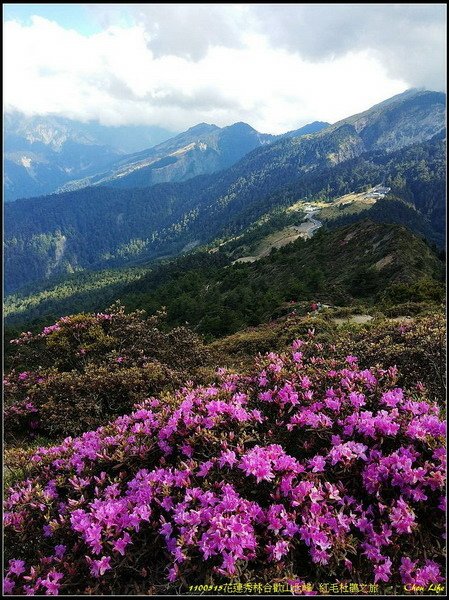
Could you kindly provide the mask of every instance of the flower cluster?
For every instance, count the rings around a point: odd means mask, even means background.
[[[202,364],[205,354],[201,340],[186,328],[165,332],[158,327],[162,315],[145,318],[141,312],[126,314],[121,305],[114,305],[108,313],[84,314],[63,317],[37,334],[28,333],[13,341],[18,348],[10,359],[12,367],[5,378],[5,428],[7,437],[19,438],[36,433],[55,439],[71,434],[78,434],[103,424],[118,415],[128,413],[135,402],[168,389],[172,391],[195,376],[195,370]],[[177,350],[186,350],[186,344],[189,348],[189,355],[182,362]]]
[[[442,580],[442,538],[444,531],[444,421],[438,405],[429,401],[423,391],[411,395],[397,385],[398,369],[360,368],[356,357],[348,356],[342,369],[321,354],[323,348],[313,342],[312,334],[307,342],[297,340],[289,353],[260,356],[254,373],[247,377],[219,369],[216,384],[205,386],[188,385],[169,397],[148,399],[135,406],[134,411],[78,438],[67,438],[59,445],[31,452],[24,480],[7,490],[4,519],[8,562],[4,590],[13,594],[102,593],[146,593],[155,586],[168,592],[180,581],[197,584],[212,574],[216,581],[237,577],[241,580],[255,572],[262,582],[274,579],[317,581],[323,565],[332,570],[340,581],[350,580],[356,567],[362,580],[383,584],[436,583]]]
[[[446,394],[446,321],[444,313],[437,313],[427,316],[416,317],[411,321],[396,322],[392,320],[380,320],[366,328],[355,328],[341,333],[336,341],[336,349],[339,354],[349,348],[358,357],[361,365],[368,366],[376,364],[391,365],[396,364],[399,370],[398,385],[405,386],[417,384],[426,388],[429,396],[433,399],[442,401]]]

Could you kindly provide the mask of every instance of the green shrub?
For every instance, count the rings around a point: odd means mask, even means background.
[[[416,381],[420,381],[427,389],[429,394],[432,399],[444,398],[446,390],[446,376],[445,372],[446,358],[446,327],[444,315],[436,313],[432,315],[419,317],[411,321],[395,322],[382,320],[362,327],[351,327],[336,340],[337,351],[358,356],[361,366],[365,366],[377,364],[388,364],[397,366],[401,374],[399,384],[405,387],[411,387]]]
[[[29,435],[30,431],[51,436],[77,435],[129,410],[135,402],[166,390],[172,390],[188,380],[196,381],[202,378],[207,352],[200,338],[183,326],[165,332],[162,328],[163,312],[147,319],[141,310],[126,315],[123,306],[115,303],[107,313],[93,314],[81,314],[61,318],[58,322],[35,335],[28,332],[13,341],[16,351],[12,358],[13,367],[5,377],[5,414],[7,438],[12,439],[18,435]]]
[[[383,309],[385,316],[395,318],[395,317],[410,316],[414,316],[428,312],[434,312],[434,305],[430,304],[427,302],[406,302],[404,303],[398,304],[390,307],[386,307]]]
[[[391,285],[379,295],[379,300],[384,304],[394,305],[409,302],[424,302],[443,303],[445,296],[445,287],[443,283],[430,278],[422,278],[412,283],[396,283]]]

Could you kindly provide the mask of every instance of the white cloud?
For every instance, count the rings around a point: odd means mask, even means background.
[[[410,86],[444,90],[446,79],[446,4],[324,4],[318,5],[304,4],[300,5],[261,5],[254,8],[253,15],[259,29],[276,45],[297,52],[305,58],[320,61],[337,56],[341,56],[350,51],[368,50],[374,53],[386,68],[392,77],[405,79]]]
[[[134,16],[136,21],[143,24],[148,35],[148,41],[153,53],[157,57],[171,54],[196,61],[204,57],[212,46],[237,47],[242,47],[242,32],[251,26],[249,22],[252,9],[247,5],[236,5],[152,4],[132,4],[127,6]],[[97,10],[102,10],[101,5],[97,5]]]
[[[376,5],[379,12],[367,14],[372,24],[357,10],[332,13],[335,5],[320,6],[220,5],[131,5],[135,22],[116,27],[111,5],[91,5],[106,27],[101,33],[85,36],[37,16],[28,27],[9,20],[4,27],[4,105],[6,110],[17,109],[29,115],[53,113],[85,121],[95,119],[104,124],[150,124],[180,130],[203,121],[224,125],[243,120],[260,130],[275,133],[295,128],[316,119],[334,121],[364,109],[415,84],[426,85],[421,76],[413,80],[409,73],[425,72],[424,66],[413,68],[416,55],[427,56],[426,47],[434,59],[434,79],[443,59],[435,60],[445,31],[422,9],[419,26],[413,21],[417,49],[407,53],[403,75],[395,56],[402,48],[400,40],[391,34],[391,25],[382,18],[383,5]],[[356,35],[355,26],[358,14],[360,31]]]

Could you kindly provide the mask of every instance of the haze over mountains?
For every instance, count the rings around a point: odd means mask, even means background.
[[[93,185],[101,185],[125,188],[145,187],[159,183],[183,181],[199,175],[220,171],[232,165],[253,149],[285,137],[295,137],[319,131],[329,124],[321,122],[315,122],[301,128],[278,136],[260,133],[244,122],[221,128],[204,123],[199,124],[176,136],[150,149],[131,155],[119,160],[106,172],[80,180],[67,182],[59,191],[66,191]]]
[[[318,121],[281,135],[259,133],[246,123],[238,123],[221,128],[211,124],[201,123],[174,137],[162,128],[133,126],[107,127],[92,123],[85,124],[58,117],[25,117],[17,113],[5,114],[5,129],[4,193],[6,201],[58,192],[70,191],[94,185],[125,188],[148,187],[155,184],[187,180],[198,175],[213,173],[230,167],[253,149],[286,138],[293,138],[318,132],[323,129],[339,130],[343,124],[353,125],[357,132],[362,132],[361,139],[365,146],[374,149],[368,137],[378,137],[377,145],[387,151],[403,147],[416,137],[414,129],[420,119],[418,137],[422,137],[428,125],[430,134],[434,131],[433,114],[428,124],[416,104],[416,114],[405,123],[400,122],[401,116],[389,111],[392,128],[385,121],[381,126],[385,131],[384,136],[380,135],[364,122],[367,117],[374,123],[374,109],[331,125]],[[380,116],[394,99],[389,99],[376,106]],[[416,89],[400,95],[403,103],[417,95]]]
[[[329,123],[314,122],[299,129],[280,135],[261,134],[245,123],[238,123],[222,128],[204,123],[199,124],[176,136],[161,127],[128,126],[108,127],[93,123],[85,124],[56,116],[26,117],[18,113],[10,113],[5,115],[5,139],[4,188],[6,201],[77,189],[93,185],[105,185],[117,187],[146,187],[156,183],[185,180],[197,175],[215,172],[229,167],[254,148],[281,138],[317,132]]]
[[[138,151],[167,139],[173,135],[170,131],[157,127],[131,126],[107,127],[94,122],[84,123],[56,116],[41,116],[27,117],[17,112],[9,112],[4,115],[4,194],[6,202],[22,197],[36,196],[51,193],[70,179],[95,173],[119,157],[131,152]]]
[[[107,171],[82,180],[68,182],[60,191],[75,189],[92,185],[103,185],[123,188],[146,187],[159,183],[185,180],[202,174],[214,172],[229,167],[247,153],[256,147],[272,141],[274,136],[259,133],[245,123],[237,123],[228,127],[220,128],[211,124],[201,123],[155,147],[131,155],[119,160]]]
[[[392,194],[382,206],[383,219],[410,226],[418,233],[441,245],[444,233],[445,148],[445,94],[413,90],[388,100],[367,111],[311,133],[300,130],[276,139],[260,134],[243,123],[222,129],[203,124],[154,148],[124,159],[115,171],[106,173],[107,187],[100,185],[46,197],[17,201],[6,206],[5,288],[10,291],[55,275],[68,274],[78,270],[108,268],[176,255],[219,238],[225,240],[279,217],[279,212],[302,200],[318,198],[328,201],[340,195],[383,183],[391,188]],[[208,169],[215,171],[237,160],[239,154],[244,156],[227,169],[182,181],[152,184],[167,179],[184,179]]]

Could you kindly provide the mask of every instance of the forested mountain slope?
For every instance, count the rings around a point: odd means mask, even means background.
[[[170,324],[190,323],[201,332],[212,337],[233,332],[244,326],[268,321],[286,302],[318,299],[329,304],[347,305],[358,299],[372,304],[399,283],[409,286],[409,299],[439,301],[443,294],[443,264],[427,244],[402,226],[376,223],[365,220],[333,230],[322,229],[310,240],[298,240],[254,263],[232,264],[232,259],[223,248],[216,252],[203,251],[184,256],[164,264],[132,269],[76,274],[34,293],[10,296],[6,302],[6,324],[10,325],[36,321],[45,325],[59,315],[85,310],[102,310],[119,297],[129,309],[143,308],[151,314],[166,305]],[[426,280],[426,285],[413,290],[415,283]]]
[[[363,121],[364,125],[346,123],[309,135],[285,139],[254,150],[232,167],[220,173],[198,177],[185,182],[156,185],[150,188],[124,190],[95,187],[45,198],[18,201],[5,209],[6,250],[5,259],[6,274],[5,285],[8,291],[57,273],[70,273],[77,269],[106,267],[175,254],[219,237],[226,237],[242,230],[276,206],[287,205],[309,197],[329,198],[382,182],[416,207],[438,237],[444,229],[440,219],[444,213],[445,163],[443,94],[421,91],[403,101],[399,98],[381,110],[377,106]],[[393,123],[397,123],[395,146],[401,145],[401,131],[404,131],[403,143],[414,144],[393,152],[386,152],[391,146],[391,134],[386,148],[381,149]],[[436,136],[427,141],[432,132]]]
[[[157,144],[170,137],[170,132],[159,127],[143,126],[106,126],[93,122],[84,123],[54,115],[28,116],[15,111],[4,113],[4,197],[6,201],[52,193],[66,182],[75,178],[86,177],[104,169],[122,156]]]

